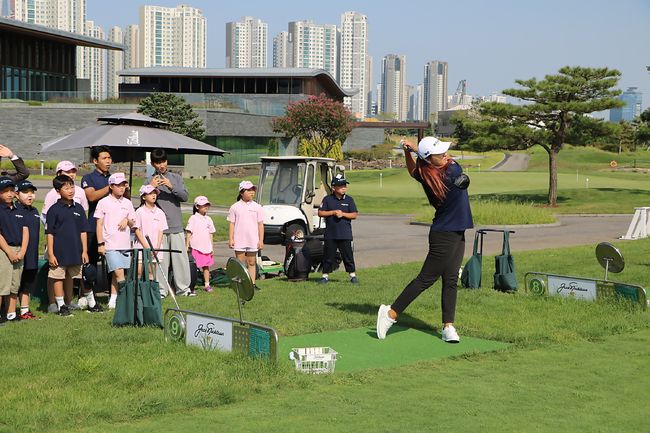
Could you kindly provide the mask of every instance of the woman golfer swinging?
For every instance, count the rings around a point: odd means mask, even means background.
[[[441,141],[434,137],[424,137],[415,149],[402,140],[407,170],[410,175],[422,185],[429,202],[436,210],[429,234],[429,250],[420,272],[405,288],[391,305],[381,305],[378,312],[376,330],[378,339],[385,339],[388,330],[396,322],[398,317],[421,293],[432,285],[438,278],[442,276],[442,340],[451,343],[459,343],[459,337],[453,325],[456,305],[458,274],[464,253],[465,242],[464,231],[473,227],[472,216],[466,189],[469,184],[469,178],[462,173],[462,168],[446,154],[451,143]],[[412,155],[412,151],[416,152],[418,157],[417,162]]]

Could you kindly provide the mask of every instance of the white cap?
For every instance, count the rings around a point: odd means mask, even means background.
[[[418,145],[418,156],[423,159],[427,158],[431,155],[437,155],[444,154],[448,150],[452,143],[450,142],[444,142],[435,137],[429,136],[423,138]]]

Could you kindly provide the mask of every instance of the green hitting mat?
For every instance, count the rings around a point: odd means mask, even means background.
[[[422,330],[394,325],[390,330],[385,340],[377,340],[375,328],[361,328],[287,337],[280,337],[279,342],[279,359],[287,359],[292,348],[321,347],[330,347],[338,353],[335,365],[335,372],[344,372],[363,369],[384,368],[396,367],[424,360],[431,360],[471,353],[491,351],[505,348],[509,344],[500,342],[462,336],[459,344],[446,343],[441,340],[439,334],[429,330]]]

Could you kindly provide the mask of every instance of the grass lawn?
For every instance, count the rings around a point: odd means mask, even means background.
[[[215,431],[453,431],[546,432],[569,431],[643,431],[647,424],[642,411],[650,381],[645,371],[650,350],[650,312],[628,303],[585,302],[562,298],[540,298],[521,291],[513,295],[498,293],[487,287],[477,291],[460,290],[456,322],[461,335],[510,342],[508,349],[441,360],[424,361],[392,369],[365,370],[320,377],[294,372],[284,353],[276,364],[164,342],[160,329],[111,328],[111,313],[92,315],[81,311],[68,318],[39,313],[43,319],[0,327],[4,379],[0,384],[3,401],[0,410],[0,431]],[[253,301],[244,305],[245,319],[274,326],[281,336],[374,326],[378,304],[390,302],[419,270],[421,262],[359,270],[360,286],[351,288],[342,272],[335,272],[327,289],[313,282],[289,283],[282,279],[265,280]],[[603,272],[594,259],[592,246],[517,253],[515,257],[520,285],[527,270],[602,278]],[[438,332],[440,316],[440,283],[423,294],[401,317],[400,324]],[[626,257],[626,270],[613,279],[649,287],[647,252],[650,238],[637,241],[616,243]],[[225,287],[212,293],[179,300],[186,309],[233,317],[238,315],[233,293]],[[484,258],[483,282],[491,281],[492,259]]]

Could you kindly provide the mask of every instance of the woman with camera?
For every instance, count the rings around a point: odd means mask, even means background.
[[[420,294],[431,286],[438,278],[442,277],[442,294],[441,299],[443,328],[441,333],[443,342],[458,343],[460,339],[453,325],[455,317],[458,275],[465,249],[465,230],[473,227],[472,217],[467,190],[469,179],[462,169],[447,153],[451,143],[441,141],[434,137],[424,137],[415,148],[402,140],[407,170],[412,177],[421,184],[430,204],[436,211],[429,233],[429,250],[420,272],[405,288],[391,305],[381,305],[378,312],[376,332],[379,339],[385,339],[388,330],[396,322],[398,317]],[[412,152],[416,152],[417,160],[413,157]]]

